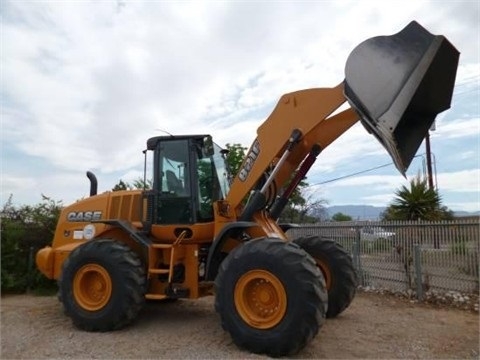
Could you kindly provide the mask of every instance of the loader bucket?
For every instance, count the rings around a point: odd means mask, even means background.
[[[365,128],[376,137],[389,153],[398,170],[404,175],[438,113],[450,108],[459,56],[459,51],[443,36],[432,35],[417,22],[413,21],[397,34],[371,38],[363,42],[354,49],[348,57],[345,69],[345,95],[349,103],[358,113]]]

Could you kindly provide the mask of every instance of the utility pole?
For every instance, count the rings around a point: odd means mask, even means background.
[[[432,169],[431,149],[430,148],[430,137],[429,132],[428,130],[425,138],[426,150],[427,174],[429,189],[433,190],[434,189]]]

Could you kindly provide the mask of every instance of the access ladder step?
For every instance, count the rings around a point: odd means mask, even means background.
[[[169,274],[170,272],[170,270],[168,269],[149,268],[148,271],[148,273],[153,274]]]
[[[151,300],[162,300],[167,298],[167,296],[166,295],[156,294],[145,294],[145,298]]]
[[[157,249],[170,249],[172,248],[172,244],[161,244],[155,243],[151,245],[152,248]]]

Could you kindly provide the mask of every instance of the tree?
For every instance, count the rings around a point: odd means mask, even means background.
[[[332,220],[335,221],[352,221],[352,217],[348,215],[344,214],[340,212],[337,213],[336,213],[332,216]]]
[[[403,186],[394,192],[396,196],[392,202],[381,215],[382,220],[436,220],[451,219],[454,214],[446,207],[441,205],[441,197],[437,191],[429,187],[426,179],[422,179],[420,174],[410,181],[410,187]],[[415,238],[410,238],[402,244],[397,244],[396,249],[397,253],[401,256],[409,284],[411,283],[411,269],[413,262],[412,248]],[[439,248],[438,240],[434,240],[434,247]]]
[[[8,291],[21,292],[27,289],[50,288],[55,287],[55,281],[46,279],[34,266],[34,255],[39,249],[51,244],[59,216],[62,209],[62,203],[42,195],[43,201],[36,205],[25,205],[18,207],[13,204],[11,195],[0,211],[1,223],[1,292]]]
[[[230,174],[234,177],[238,172],[243,161],[245,157],[247,148],[238,143],[232,144],[227,143],[225,148],[229,151],[226,156],[226,161],[229,168]]]
[[[120,179],[118,183],[112,188],[112,191],[117,191],[128,190],[129,188],[129,184]]]
[[[139,189],[151,189],[153,184],[154,183],[150,180],[144,181],[144,179],[142,178],[137,178],[131,183],[126,182],[121,179],[119,181],[112,189],[112,191],[130,190]]]
[[[128,184],[129,187],[130,185],[132,189],[137,189],[148,190],[153,188],[153,180],[144,180],[144,179],[140,177],[134,180],[133,179],[132,185]]]
[[[314,223],[327,218],[327,212],[324,205],[327,203],[325,199],[316,199],[313,194],[302,195],[307,193],[306,188],[309,184],[305,182],[304,188],[300,190],[300,185],[292,195],[292,197],[280,216],[279,222],[304,223]],[[298,196],[301,200],[295,200],[295,195],[298,190]]]
[[[383,220],[439,220],[450,219],[454,216],[447,207],[442,205],[442,200],[437,190],[429,188],[426,179],[422,179],[420,175],[418,175],[410,181],[410,187],[403,186],[394,192],[396,196],[392,202],[382,214],[381,216]]]

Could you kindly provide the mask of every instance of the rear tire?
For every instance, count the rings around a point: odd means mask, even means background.
[[[220,314],[223,328],[229,332],[236,345],[255,353],[263,353],[273,356],[293,355],[301,349],[317,334],[325,319],[327,296],[324,280],[321,273],[312,258],[296,245],[275,239],[262,239],[251,241],[234,249],[222,263],[215,281],[216,296],[215,305],[216,311]]]
[[[65,313],[71,318],[75,326],[86,331],[107,331],[120,329],[133,321],[145,303],[146,279],[145,270],[137,254],[123,243],[105,239],[88,242],[76,248],[64,262],[59,284],[59,298],[63,304]]]
[[[327,319],[335,317],[346,309],[354,298],[357,286],[357,278],[351,257],[344,249],[341,245],[332,240],[323,238],[316,236],[304,237],[298,238],[292,241],[298,245],[314,258],[326,281],[326,285],[328,293],[328,310],[326,314]]]

